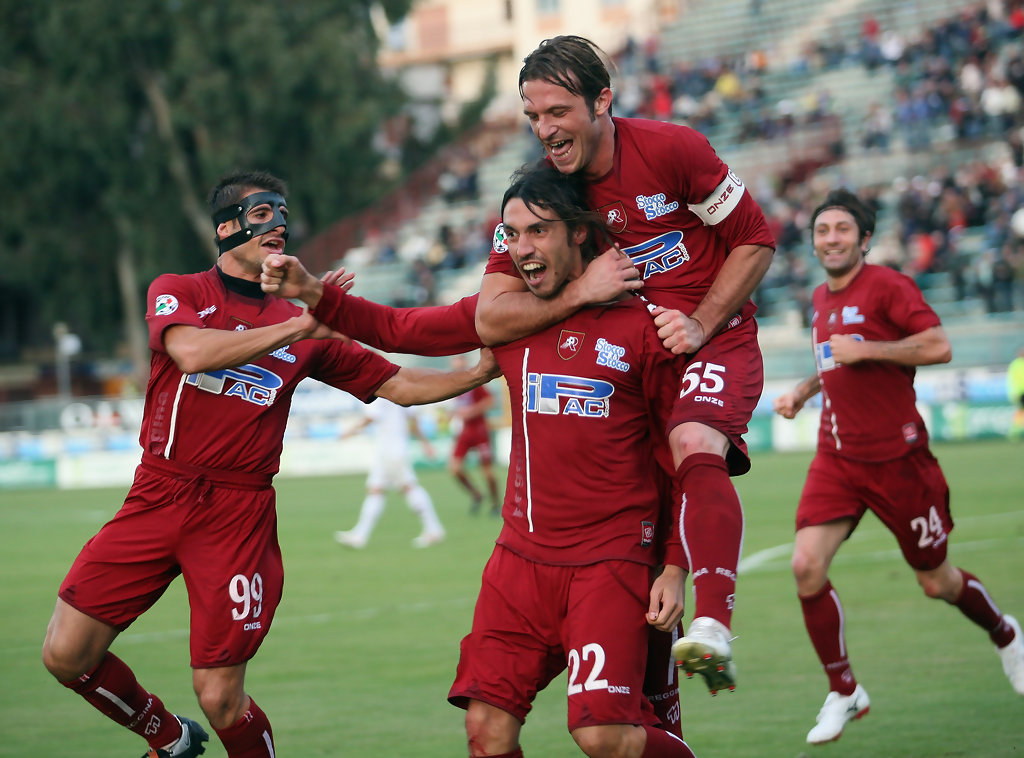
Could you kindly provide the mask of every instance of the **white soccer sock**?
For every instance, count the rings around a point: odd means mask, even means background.
[[[350,532],[355,536],[366,539],[370,536],[385,508],[385,496],[381,493],[368,493],[363,502],[357,523]]]
[[[406,494],[407,505],[420,517],[424,533],[440,533],[444,531],[429,494],[421,485],[415,485]]]

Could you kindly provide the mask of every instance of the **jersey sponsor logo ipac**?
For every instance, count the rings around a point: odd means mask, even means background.
[[[574,357],[579,353],[586,335],[582,332],[563,329],[559,336],[557,351],[558,356],[564,360],[568,360]]]
[[[610,414],[610,400],[615,390],[614,385],[605,381],[591,378],[566,375],[531,373],[527,377],[527,411],[548,415],[572,415],[590,418],[607,418]]]
[[[167,316],[172,314],[178,309],[178,301],[175,296],[167,294],[157,296],[155,301],[154,312],[155,316]]]
[[[642,279],[646,279],[655,274],[663,273],[680,266],[690,260],[690,256],[683,242],[683,231],[673,230],[662,234],[656,237],[624,249],[623,252],[630,257],[633,263],[640,271]]]
[[[270,406],[275,402],[277,392],[283,385],[283,379],[271,371],[252,364],[248,364],[239,367],[192,374],[187,377],[186,383],[206,392],[239,398],[259,406]]]

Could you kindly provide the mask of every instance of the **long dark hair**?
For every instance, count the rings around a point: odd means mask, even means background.
[[[608,243],[609,237],[601,214],[587,209],[585,183],[579,176],[562,174],[543,158],[536,162],[523,165],[514,174],[501,202],[502,217],[506,206],[513,197],[519,199],[540,217],[565,222],[570,238],[575,230],[582,227],[587,230],[586,238],[580,246],[584,260],[591,260],[601,252],[600,244]]]

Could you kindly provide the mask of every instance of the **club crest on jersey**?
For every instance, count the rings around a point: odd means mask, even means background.
[[[630,368],[630,364],[621,360],[625,353],[625,348],[609,343],[603,338],[599,338],[594,349],[599,352],[595,363],[623,372],[628,372]]]
[[[167,316],[172,314],[178,309],[178,302],[177,297],[167,294],[157,296],[155,301],[154,314],[157,316]]]
[[[649,547],[654,543],[655,527],[652,521],[641,521],[641,538],[640,545],[645,548]]]
[[[233,324],[232,329],[235,331],[243,331],[254,327],[253,323],[245,321],[235,316],[231,316],[229,322],[229,323]]]
[[[651,220],[671,213],[679,209],[680,205],[678,201],[668,202],[665,193],[659,193],[651,196],[637,195],[635,199],[638,209],[644,212],[647,220]]]
[[[560,332],[557,348],[557,355],[564,360],[569,360],[579,353],[586,335],[582,332],[564,329]]]
[[[492,243],[493,250],[498,253],[504,253],[508,252],[508,245],[507,236],[504,229],[503,223],[499,222],[495,228]]]
[[[607,227],[610,232],[614,234],[618,234],[625,231],[627,224],[627,218],[624,204],[620,201],[615,202],[601,207],[597,210],[603,215]]]

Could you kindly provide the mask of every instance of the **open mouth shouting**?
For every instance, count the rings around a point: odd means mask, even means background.
[[[519,265],[522,276],[527,285],[532,288],[537,287],[543,279],[547,268],[544,264],[534,260],[522,262]]]

